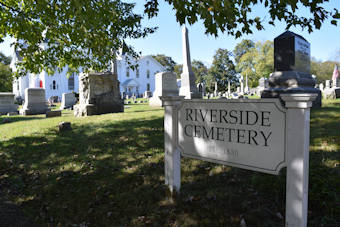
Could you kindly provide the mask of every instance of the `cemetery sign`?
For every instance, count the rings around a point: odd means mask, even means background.
[[[286,166],[286,226],[307,227],[308,197],[309,149],[309,132],[310,110],[312,102],[316,98],[316,94],[304,94],[280,94],[280,98],[249,100],[204,100],[198,99],[184,100],[184,96],[165,96],[161,97],[165,108],[164,119],[165,176],[165,182],[171,192],[175,191],[179,192],[181,184],[181,156],[189,157],[236,167],[273,174],[278,174],[281,168]]]
[[[194,100],[184,100],[178,110],[179,124],[178,131],[179,147],[183,156],[195,158],[217,163],[273,174],[277,174],[283,166],[285,162],[285,146],[286,140],[285,129],[286,125],[285,120],[285,110],[281,105],[278,99],[256,100],[231,100],[227,102],[224,100],[207,100],[198,99]]]

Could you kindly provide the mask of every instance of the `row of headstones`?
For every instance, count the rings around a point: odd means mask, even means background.
[[[137,95],[134,93],[131,95],[126,94],[125,92],[121,92],[121,99],[123,100],[132,99],[134,100],[138,98],[143,98],[147,99],[151,97],[152,96],[152,92],[150,91],[146,91],[142,94],[137,94]]]
[[[46,114],[44,113],[50,112],[50,110],[45,99],[45,89],[41,88],[25,88],[25,101],[22,107],[19,111],[20,114],[25,115]],[[6,92],[2,92],[0,95],[0,114],[4,114],[15,115],[18,111],[18,106],[15,102],[15,94]],[[74,93],[62,93],[62,101],[60,109],[65,109],[72,108],[74,104],[75,104],[77,100]]]
[[[319,89],[320,89],[322,93],[324,98],[329,99],[333,99],[340,98],[340,80],[338,79],[337,79],[333,81],[329,80],[326,80],[325,83],[325,88],[323,84],[324,83],[320,83],[319,85]]]

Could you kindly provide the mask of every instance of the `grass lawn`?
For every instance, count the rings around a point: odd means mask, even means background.
[[[75,119],[71,111],[63,111],[63,117],[45,119],[44,115],[26,116],[0,117],[0,190],[1,196],[13,201],[21,207],[25,214],[41,226],[239,226],[242,220],[249,226],[284,226],[285,206],[285,170],[278,177],[186,158],[182,158],[182,183],[181,194],[173,203],[166,197],[167,191],[164,185],[163,140],[163,108],[151,108],[145,104],[131,104],[124,113],[108,114]],[[311,111],[311,140],[308,226],[340,226],[340,100],[326,102],[324,108]],[[73,131],[58,133],[57,126],[60,121],[71,121]],[[5,117],[8,123],[1,123]]]

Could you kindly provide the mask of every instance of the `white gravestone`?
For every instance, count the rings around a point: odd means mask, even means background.
[[[45,114],[49,109],[47,105],[47,103],[45,99],[45,89],[41,88],[26,88],[25,91],[25,102],[23,106],[20,110],[20,114],[25,115]]]
[[[181,184],[181,175],[180,166],[181,156],[189,157],[251,170],[272,174],[278,174],[281,168],[287,167],[286,192],[286,226],[307,227],[308,199],[309,149],[310,107],[318,94],[281,94],[280,98],[285,103],[282,107],[280,99],[236,100],[184,100],[184,97],[161,97],[165,108],[164,121],[165,178],[165,182],[171,192],[175,191],[179,192]]]
[[[162,105],[162,100],[158,97],[163,96],[178,96],[178,89],[177,85],[176,74],[175,74],[171,72],[160,72],[155,75],[155,90],[152,97],[149,100],[149,105],[152,106],[157,106],[161,107]]]
[[[18,105],[14,104],[14,98],[15,94],[7,92],[0,92],[0,115],[3,114],[11,113],[13,112],[17,112]]]
[[[77,100],[74,93],[63,93],[62,96],[62,101],[60,109],[64,109],[71,108],[76,104]]]

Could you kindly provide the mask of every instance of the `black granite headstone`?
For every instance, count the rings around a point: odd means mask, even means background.
[[[310,73],[310,45],[308,41],[307,41],[301,36],[290,31],[286,31],[274,39],[274,67],[275,71],[294,71],[306,73]]]

